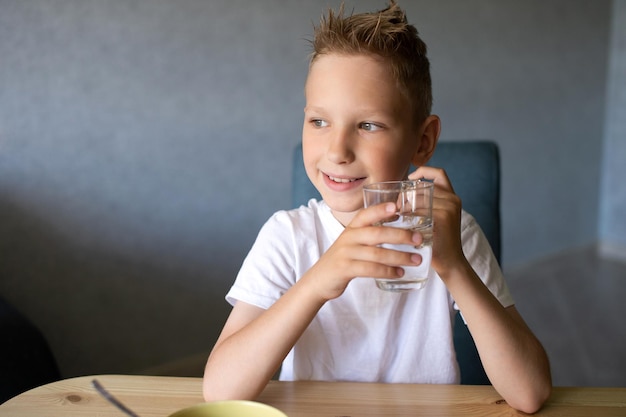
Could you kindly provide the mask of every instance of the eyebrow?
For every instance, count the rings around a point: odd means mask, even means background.
[[[365,108],[357,108],[358,112],[359,112],[375,116],[376,117],[384,116],[385,117],[395,117],[395,113],[392,109],[370,108],[363,107]],[[304,107],[305,112],[309,111],[314,112],[324,113],[329,111],[324,107],[312,105],[309,105]]]

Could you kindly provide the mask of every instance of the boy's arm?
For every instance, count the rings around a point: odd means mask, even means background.
[[[434,225],[434,234],[432,266],[444,282],[462,313],[465,320],[474,339],[487,375],[496,389],[512,407],[530,413],[537,411],[549,396],[551,391],[551,377],[548,359],[544,349],[528,327],[514,306],[504,308],[477,275],[463,254],[461,242],[461,202],[454,192],[447,176],[443,170],[429,167],[421,167],[411,175],[411,178],[431,178],[435,180],[435,191],[433,207]]]
[[[277,370],[284,358],[311,321],[323,303],[308,291],[305,284],[298,282],[267,310],[242,302],[236,303],[208,359],[203,380],[203,392],[205,400],[228,399],[255,399]]]
[[[394,213],[397,207],[392,203],[370,207],[360,211],[335,242],[322,256],[285,294],[266,310],[241,302],[236,303],[208,359],[204,374],[203,391],[206,400],[225,399],[254,399],[264,387],[325,302],[340,296],[353,278],[359,276],[398,278],[404,273],[399,265],[419,264],[421,260],[413,254],[380,248],[376,245],[386,242],[398,244],[420,244],[423,238],[419,233],[401,229],[370,226]]]
[[[468,264],[465,270],[451,272],[443,279],[461,311],[475,342],[487,375],[495,388],[512,407],[528,413],[534,413],[541,407],[551,393],[551,379],[548,358],[541,344],[528,327],[514,305],[504,308],[483,283]]]

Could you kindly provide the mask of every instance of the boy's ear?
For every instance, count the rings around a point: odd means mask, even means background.
[[[412,159],[413,165],[417,167],[425,165],[432,156],[435,150],[441,129],[441,122],[439,117],[435,115],[431,115],[426,118],[419,130],[421,135],[419,145]]]

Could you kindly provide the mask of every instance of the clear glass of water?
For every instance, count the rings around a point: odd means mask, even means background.
[[[432,181],[422,179],[416,180],[394,181],[375,183],[364,186],[364,206],[367,207],[383,203],[392,202],[396,203],[397,209],[395,215],[376,224],[382,226],[401,228],[420,232],[423,236],[423,243],[418,246],[408,245],[382,244],[381,247],[407,252],[419,253],[422,257],[422,263],[417,266],[412,265],[403,267],[405,274],[402,278],[394,279],[375,279],[378,288],[388,291],[401,292],[420,289],[427,284],[432,256],[432,232],[433,228],[432,207],[434,185]]]

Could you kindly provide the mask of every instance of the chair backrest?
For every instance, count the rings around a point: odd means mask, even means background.
[[[500,186],[500,158],[497,144],[490,141],[450,141],[439,143],[429,165],[444,168],[452,183],[455,191],[462,201],[463,208],[474,216],[487,238],[499,263],[501,253]],[[489,383],[471,335],[459,314],[456,314],[454,329],[454,344],[461,372],[461,384],[484,385]],[[292,202],[294,207],[304,204],[311,198],[321,199],[320,195],[308,179],[303,165],[301,144],[297,144],[293,154],[292,187]]]
[[[464,209],[473,215],[485,234],[497,259],[500,263],[501,250],[500,209],[500,159],[497,144],[490,141],[450,141],[439,143],[428,165],[444,168],[450,179],[457,194],[461,198]],[[292,187],[292,203],[294,208],[306,203],[311,198],[321,199],[320,194],[308,179],[303,165],[301,143],[295,147],[293,154]]]

